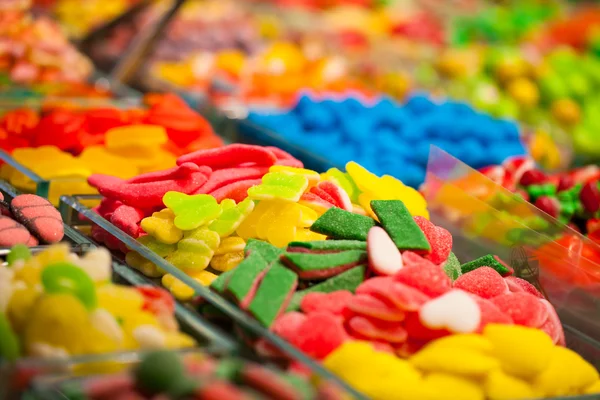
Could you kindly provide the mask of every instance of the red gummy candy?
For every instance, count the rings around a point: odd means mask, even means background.
[[[431,297],[436,297],[450,290],[452,286],[452,282],[440,266],[434,264],[430,261],[423,258],[411,252],[403,252],[403,258],[404,266],[394,277],[395,280],[412,287]]]
[[[23,224],[32,234],[45,243],[55,243],[61,241],[64,235],[64,226],[61,215],[55,207],[47,200],[39,196],[31,194],[23,194],[15,197],[10,204],[11,211],[16,220]]]
[[[84,131],[85,117],[68,110],[54,110],[42,118],[34,130],[34,138],[33,143],[35,147],[47,145],[52,145],[56,146],[62,150],[69,151],[73,151],[77,153],[82,150],[78,136],[80,132]]]
[[[278,159],[275,163],[274,165],[278,165],[291,167],[298,168],[303,168],[304,164],[300,161],[296,159]]]
[[[428,341],[436,339],[450,334],[449,330],[443,329],[431,329],[423,325],[420,320],[419,313],[417,312],[408,313],[406,319],[404,323],[405,328],[408,333],[408,335],[411,339],[415,339]]]
[[[554,343],[561,346],[565,346],[566,344],[563,328],[559,318],[553,306],[547,301],[547,300],[543,299],[539,301],[546,307],[548,313],[548,317],[544,323],[540,327],[540,329],[547,333],[552,339]]]
[[[174,299],[169,292],[161,288],[149,286],[140,286],[135,289],[144,296],[145,303],[141,308],[157,315],[163,314],[165,311],[169,314],[174,313],[175,307],[175,303]]]
[[[414,220],[423,232],[427,239],[431,247],[431,251],[424,257],[430,260],[435,264],[441,264],[447,260],[452,248],[452,235],[446,230],[433,224],[428,220],[420,216],[415,216]]]
[[[347,304],[347,308],[357,314],[370,317],[381,320],[388,321],[396,321],[396,322],[404,320],[406,316],[405,312],[399,309],[393,303],[365,294],[358,294],[352,297]]]
[[[408,333],[404,327],[398,322],[390,322],[371,319],[361,316],[354,316],[348,322],[349,328],[354,332],[371,339],[386,341],[392,343],[401,343],[407,340]]]
[[[353,206],[349,197],[347,193],[340,187],[334,183],[330,181],[323,181],[318,183],[316,188],[322,192],[328,195],[327,201],[329,201],[329,197],[333,201],[333,205],[337,207],[348,211],[352,211]]]
[[[95,210],[97,213],[106,219],[110,220],[112,213],[120,206],[124,204],[121,201],[109,198],[104,198],[99,205]]]
[[[99,174],[91,175],[88,179],[88,183],[92,186],[96,187],[100,193],[104,196],[119,200],[128,205],[134,207],[141,209],[148,209],[163,206],[162,198],[167,191],[175,191],[187,194],[193,193],[207,181],[206,173],[197,166],[191,163],[186,163],[169,172],[168,176],[173,178],[151,182],[135,183],[127,182],[115,177]]]
[[[247,398],[246,394],[242,390],[226,381],[216,380],[213,379],[205,384],[200,386],[194,393],[193,399],[212,400],[243,400]],[[131,400],[138,400],[135,398]]]
[[[306,319],[308,317],[304,314],[299,312],[288,312],[276,318],[271,328],[275,334],[290,342],[294,339],[297,334],[299,328]]]
[[[340,318],[328,313],[315,313],[308,316],[306,320],[300,325],[297,335],[292,342],[296,346],[307,354],[320,360],[324,358],[330,353],[337,348],[347,339],[347,335],[343,326]]]
[[[549,315],[547,307],[542,302],[542,300],[531,294],[522,292],[504,294],[490,300],[514,320],[515,324],[531,327],[538,328],[545,322]]]
[[[481,333],[486,325],[490,323],[507,324],[512,324],[513,322],[512,318],[507,314],[503,312],[500,308],[490,301],[477,296],[472,296],[478,304],[480,309],[481,315],[481,321],[477,332]]]
[[[284,160],[288,159],[295,160],[295,157],[281,149],[277,147],[271,146],[265,146],[264,148],[267,150],[271,151],[278,160]]]
[[[208,181],[198,190],[197,190],[195,194],[204,194],[212,192],[229,184],[241,181],[261,179],[268,171],[268,167],[245,167],[243,168],[230,168],[218,170],[211,174]]]
[[[334,198],[329,195],[329,193],[322,189],[317,186],[314,187],[310,189],[310,193],[311,193],[317,196],[326,202],[330,204],[330,206],[336,206],[336,202]]]
[[[542,299],[545,297],[539,292],[537,288],[527,281],[521,278],[516,277],[512,276],[509,276],[504,278],[507,284],[510,291],[513,292],[526,292],[531,294]]]
[[[330,313],[334,315],[342,315],[346,307],[353,298],[353,294],[349,291],[345,290],[335,291],[336,292],[327,293],[315,292],[306,294],[303,298],[300,305],[302,311],[310,315],[311,313],[320,312]]]
[[[122,205],[113,211],[110,220],[115,226],[134,238],[139,237],[141,230],[139,226],[140,221],[145,217],[143,212],[133,207],[125,205]]]
[[[193,164],[188,164],[182,169],[183,165],[170,168],[165,170],[145,173],[129,179],[125,182],[134,184],[149,183],[160,181],[171,180],[183,178],[184,179],[188,177],[191,171],[200,172],[208,178],[212,175],[212,169],[205,166],[198,167]]]
[[[316,194],[311,191],[305,193],[301,196],[300,201],[318,205],[319,206],[325,208],[323,209],[328,209],[334,206],[333,204],[324,199],[320,196]]]
[[[400,309],[406,311],[417,311],[430,298],[418,290],[411,287],[400,282],[395,281],[392,277],[374,277],[363,282],[356,290],[356,294],[365,294],[374,296],[385,299],[397,306]]]
[[[273,153],[263,147],[243,144],[234,144],[214,149],[202,150],[182,156],[177,159],[177,165],[190,162],[199,165],[205,165],[215,169],[219,169],[238,166],[244,163],[252,163],[262,166],[270,166],[274,165],[277,159]]]
[[[86,123],[86,131],[91,134],[100,136],[110,129],[126,125],[127,123],[127,116],[120,110],[116,108],[99,108],[97,109],[90,109],[85,113]]]
[[[261,179],[253,179],[251,180],[247,180],[235,182],[222,187],[210,193],[208,193],[216,199],[216,201],[220,203],[225,198],[233,199],[237,204],[247,198],[248,195],[247,192],[250,187],[256,186],[261,184]]]
[[[8,216],[3,216],[3,214],[0,218],[0,247],[11,247],[17,244],[26,244],[31,240],[31,235],[29,231],[22,225]]]
[[[477,295],[485,299],[489,299],[508,292],[508,286],[506,282],[497,271],[490,267],[484,266],[469,272],[462,275],[454,282],[453,287],[456,289],[460,289]]]

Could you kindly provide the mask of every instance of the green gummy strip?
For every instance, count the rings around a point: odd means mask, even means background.
[[[289,374],[281,374],[280,377],[294,388],[296,392],[295,394],[299,396],[299,400],[309,400],[317,398],[316,390],[313,385],[307,385],[306,380],[302,377],[297,375]]]
[[[224,293],[225,290],[228,282],[234,270],[232,269],[221,274],[210,284],[210,288],[219,293]]]
[[[256,252],[251,252],[233,271],[233,273],[227,285],[227,291],[233,295],[238,301],[242,301],[248,293],[252,287],[256,278],[262,271],[268,267],[268,264],[260,254]]]
[[[323,234],[336,239],[357,240],[366,241],[369,230],[377,224],[372,218],[353,213],[336,207],[332,207],[326,211],[323,215],[314,222],[310,230],[317,233]]]
[[[261,282],[257,291],[248,308],[249,312],[262,324],[267,327],[271,326],[275,319],[284,308],[291,298],[291,294],[295,289],[297,285],[297,275],[278,262],[271,266]]]
[[[301,271],[310,271],[321,270],[338,267],[357,262],[363,261],[367,259],[367,254],[365,251],[357,250],[350,250],[337,253],[295,253],[291,252],[285,253],[284,257],[288,260]]]
[[[372,200],[371,205],[373,211],[377,216],[381,224],[398,248],[402,250],[431,250],[430,244],[422,231],[416,223],[402,201],[398,200]]]
[[[247,243],[244,250],[246,256],[251,252],[259,253],[265,261],[269,264],[279,259],[280,255],[284,253],[284,249],[278,248],[267,242],[262,240],[254,239],[248,239]]]
[[[445,272],[452,281],[456,280],[460,276],[462,275],[461,264],[455,254],[451,252],[448,257],[448,258],[444,264],[443,268]]]
[[[296,247],[300,247],[312,250],[320,251],[321,250],[338,250],[342,251],[347,250],[367,250],[366,242],[357,240],[321,240],[319,241],[297,242],[290,242],[287,248]]]
[[[513,272],[501,263],[492,255],[487,255],[461,265],[461,270],[463,274],[467,273],[481,267],[486,266],[491,267],[503,276]]]
[[[304,296],[309,293],[316,292],[329,293],[340,290],[347,290],[354,293],[356,289],[364,280],[366,268],[365,266],[357,266],[327,280],[295,293],[292,297],[286,311],[295,311],[300,309],[300,304]]]
[[[237,381],[240,373],[245,363],[240,359],[231,357],[223,359],[219,362],[215,371],[215,377],[223,379],[229,381]]]

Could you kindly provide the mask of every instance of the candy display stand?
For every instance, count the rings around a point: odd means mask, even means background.
[[[510,264],[515,271],[515,275],[527,280],[539,289],[555,307],[562,321],[569,346],[578,351],[596,365],[600,365],[600,326],[595,318],[599,305],[600,247],[525,201],[519,196],[511,193],[439,148],[432,148],[428,168],[427,178],[423,189],[431,214],[432,221],[450,231],[455,241],[453,248],[459,258],[464,257],[472,258],[494,253]]]
[[[302,363],[316,374],[339,385],[360,400],[364,397],[334,376],[319,364],[309,357],[269,330],[232,303],[190,277],[184,272],[168,262],[99,215],[82,204],[81,200],[89,199],[89,195],[81,198],[62,195],[59,210],[69,225],[74,225],[83,220],[96,225],[119,240],[122,244],[182,282],[194,290],[194,297],[199,298],[216,309],[219,314],[223,314],[234,323],[239,332],[243,332],[243,337],[255,339],[265,339],[269,345],[273,346],[292,360]]]

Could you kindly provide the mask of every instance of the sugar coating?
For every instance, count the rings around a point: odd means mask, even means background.
[[[55,243],[61,241],[64,235],[64,225],[60,214],[56,208],[47,200],[39,196],[31,194],[23,194],[15,197],[11,202],[10,209],[15,219],[29,229],[30,232],[44,243]]]
[[[461,265],[461,270],[463,274],[471,271],[483,266],[487,266],[492,268],[496,270],[500,275],[504,276],[511,275],[513,271],[503,263],[500,262],[495,256],[491,255],[486,255]]]
[[[260,283],[257,291],[247,310],[261,323],[269,328],[277,316],[284,311],[297,285],[297,277],[294,273],[278,262],[271,266]]]
[[[452,281],[454,281],[459,278],[462,274],[461,267],[461,263],[453,252],[451,252],[448,257],[447,261],[443,265],[443,269]]]
[[[355,250],[342,251],[344,252],[321,254],[299,253],[285,253],[283,259],[287,265],[290,265],[301,271],[313,271],[339,267],[358,263],[365,262],[367,258],[367,254],[365,251]]]
[[[289,243],[288,248],[300,247],[316,251],[333,251],[356,250],[365,250],[366,252],[367,246],[364,241],[352,240],[322,240],[320,241],[313,241],[301,242],[295,241]]]
[[[247,256],[254,252],[257,253],[269,264],[279,259],[280,255],[284,253],[284,250],[274,246],[269,243],[265,241],[250,238],[247,242],[244,251]]]
[[[250,253],[232,272],[226,287],[227,292],[231,294],[238,302],[242,302],[243,300],[247,300],[246,298],[256,286],[258,284],[257,280],[262,272],[268,267],[268,264],[260,254],[256,253]]]
[[[376,225],[375,221],[371,218],[357,214],[334,207],[332,207],[323,214],[311,227],[311,231],[322,234],[335,239],[350,240],[355,240],[366,241],[369,230]]]
[[[402,201],[398,200],[373,200],[370,205],[377,216],[381,224],[399,249],[404,250],[423,250],[430,251],[431,247],[427,239],[422,231],[416,223]]]

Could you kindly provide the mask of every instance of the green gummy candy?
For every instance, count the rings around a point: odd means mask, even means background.
[[[186,232],[183,240],[190,239],[200,241],[205,243],[208,248],[214,251],[219,247],[220,243],[220,237],[218,233],[211,230],[206,227],[202,227]]]
[[[253,287],[258,276],[268,267],[268,263],[264,259],[259,253],[252,252],[235,268],[227,284],[226,289],[238,302],[243,302]]]
[[[373,211],[377,216],[381,224],[398,248],[402,250],[431,250],[430,244],[422,231],[416,223],[402,201],[398,200],[375,200],[370,202]]]
[[[273,245],[265,241],[250,238],[248,240],[244,250],[245,255],[248,256],[250,253],[255,252],[261,255],[264,260],[269,264],[279,259],[280,255],[284,253],[284,250]]]
[[[166,244],[161,242],[157,240],[153,237],[148,235],[138,238],[137,240],[139,243],[147,247],[159,256],[163,258],[174,252],[177,248],[177,244]]]
[[[296,242],[289,242],[288,248],[300,247],[316,251],[333,251],[340,250],[338,251],[353,250],[366,250],[367,248],[366,242],[362,241],[354,240],[322,240],[320,241]]]
[[[221,215],[209,225],[209,229],[218,233],[222,237],[230,236],[241,224],[247,216],[251,213],[254,208],[254,203],[251,199],[247,198],[238,205],[233,207],[225,206]]]
[[[325,212],[321,217],[316,220],[310,228],[311,231],[318,233],[323,234],[336,239],[357,240],[366,241],[369,230],[377,224],[372,218],[347,211],[336,207],[332,207]]]
[[[267,327],[271,326],[277,316],[284,311],[297,285],[297,275],[278,262],[272,265],[269,269],[262,280],[256,293],[249,306],[248,311],[262,324]]]
[[[5,360],[10,362],[15,361],[19,358],[20,354],[20,344],[17,337],[14,333],[8,319],[4,313],[0,313],[0,360],[4,359]]]
[[[248,189],[248,197],[252,199],[259,200],[280,199],[294,202],[298,201],[308,186],[308,180],[305,176],[298,174],[292,174],[280,172],[271,172],[264,175],[261,184]]]
[[[360,191],[358,187],[350,175],[336,168],[331,168],[325,173],[335,179],[336,183],[338,183],[348,194],[353,204],[354,203],[358,203],[358,198]]]
[[[298,271],[301,278],[306,279],[317,279],[325,277],[322,273],[329,275],[336,275],[351,267],[361,264],[367,260],[367,252],[359,250],[350,250],[336,253],[293,253],[289,252],[284,255],[285,264]]]
[[[221,274],[210,284],[210,288],[217,292],[222,294],[224,293],[227,286],[229,280],[234,271],[234,269],[232,269]]]
[[[192,230],[213,220],[220,216],[222,209],[213,196],[204,194],[192,195],[192,196],[177,192],[169,191],[163,197],[163,202],[176,216],[174,220],[174,225],[181,230]]]
[[[164,393],[169,391],[185,379],[185,368],[179,356],[175,352],[164,350],[152,352],[146,355],[134,370],[134,376],[136,380],[136,384],[139,388],[152,394]]]
[[[220,360],[214,373],[215,377],[228,381],[237,381],[241,371],[245,363],[240,359],[231,357]]]
[[[177,250],[165,258],[170,263],[176,267],[185,270],[201,270],[206,268],[209,264],[214,252],[204,241],[190,238],[186,239],[183,239],[178,242]]]
[[[501,262],[499,260],[496,256],[491,255],[487,255],[461,265],[461,270],[463,274],[467,273],[481,267],[486,266],[490,267],[497,271],[500,275],[504,276],[509,275],[513,272],[512,269]]]
[[[7,256],[6,260],[9,266],[13,264],[19,260],[27,260],[31,258],[31,252],[28,246],[22,244],[18,244],[13,246]]]
[[[82,269],[76,266],[66,262],[58,262],[47,266],[42,270],[40,278],[45,291],[49,293],[63,293],[70,294],[79,299],[84,306],[89,310],[94,309],[97,304],[96,287],[90,276]]]
[[[303,298],[306,294],[316,292],[329,293],[340,290],[347,290],[355,293],[356,288],[364,281],[366,266],[357,266],[341,273],[325,281],[321,282],[301,291],[296,292],[292,297],[286,311],[295,311],[300,309],[300,304]]]
[[[456,280],[460,276],[462,275],[461,264],[455,254],[451,252],[443,266],[445,272],[452,281]]]

